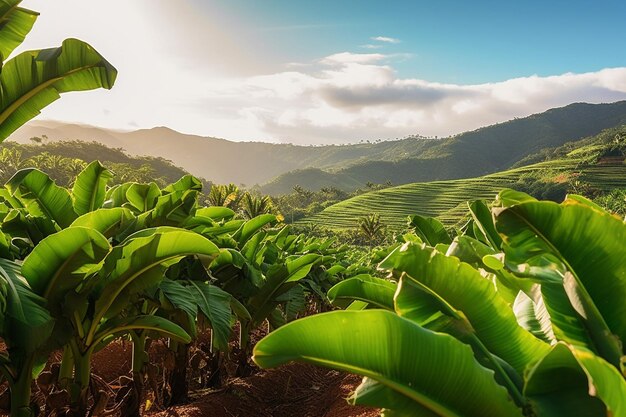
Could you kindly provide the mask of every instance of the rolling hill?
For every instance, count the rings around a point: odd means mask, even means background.
[[[46,135],[50,141],[69,139],[99,142],[114,148],[122,148],[132,155],[145,155],[166,158],[190,172],[215,183],[259,184],[263,193],[274,195],[289,192],[295,184],[314,190],[331,184],[346,190],[352,190],[368,182],[381,183],[390,181],[394,184],[473,177],[510,168],[519,161],[545,148],[557,146],[569,141],[596,134],[603,130],[626,122],[626,101],[607,104],[592,104],[578,103],[439,140],[415,138],[348,145],[333,145],[316,147],[254,142],[233,142],[222,139],[185,134],[163,127],[126,132],[79,125],[70,125],[57,122],[34,121],[21,128],[9,139],[26,144],[31,137]]]
[[[514,188],[519,189],[534,181],[542,181],[549,186],[563,184],[567,182],[576,183],[588,192],[604,192],[616,188],[626,188],[626,166],[623,155],[616,157],[596,158],[612,146],[611,141],[619,135],[626,140],[626,126],[619,128],[608,130],[597,136],[579,141],[577,145],[572,143],[551,150],[554,159],[475,178],[413,183],[362,194],[331,206],[316,215],[297,222],[302,225],[317,225],[334,229],[354,228],[358,218],[374,213],[380,214],[381,220],[395,230],[400,230],[406,225],[406,216],[414,214],[436,217],[448,226],[455,225],[466,212],[466,201],[480,199],[492,200],[502,188]]]
[[[552,109],[542,113],[483,128],[438,141],[433,141],[427,146],[422,146],[418,155],[407,153],[407,156],[390,160],[379,158],[350,165],[334,171],[325,181],[345,190],[351,190],[350,185],[356,183],[362,186],[367,182],[382,183],[389,181],[396,184],[477,177],[511,168],[520,161],[545,149],[559,146],[568,142],[597,134],[602,130],[626,123],[626,101],[609,104],[592,104],[576,103],[560,108]],[[316,178],[314,174],[307,178],[302,178],[302,173],[287,173],[262,187],[262,192],[273,195],[288,192],[294,181],[293,176],[298,175],[301,179],[298,184],[304,188],[315,189]]]

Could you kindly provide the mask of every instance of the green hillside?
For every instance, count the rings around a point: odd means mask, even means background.
[[[135,157],[127,155],[121,148],[112,148],[97,142],[69,141],[61,141],[42,144],[21,144],[7,141],[0,145],[0,183],[4,184],[18,169],[34,166],[45,171],[59,184],[65,186],[69,185],[76,175],[87,164],[95,160],[99,160],[116,174],[111,183],[129,181],[154,181],[161,185],[169,184],[177,180],[188,172],[162,157]],[[209,185],[205,180],[205,186]]]
[[[575,147],[571,144],[562,147],[551,149],[555,159],[475,178],[415,183],[385,189],[360,195],[333,205],[316,215],[298,222],[302,224],[314,224],[325,227],[338,229],[355,227],[356,219],[374,213],[380,214],[383,221],[394,229],[400,229],[405,226],[406,216],[414,214],[436,217],[449,226],[459,222],[461,215],[467,212],[465,205],[468,200],[481,199],[492,200],[502,188],[513,188],[525,191],[541,190],[545,192],[564,193],[567,188],[580,188],[576,192],[595,195],[616,188],[626,188],[626,166],[623,161],[622,151],[618,152],[612,151],[614,138],[626,139],[626,126],[605,131],[601,135],[578,142],[581,147]]]
[[[626,101],[609,104],[593,104],[577,103],[538,114],[482,128],[446,139],[421,141],[414,151],[406,150],[407,142],[399,142],[402,147],[383,150],[378,154],[356,163],[348,161],[342,165],[331,167],[325,177],[325,183],[331,183],[344,190],[352,190],[362,186],[369,181],[375,183],[391,182],[397,184],[475,177],[508,169],[525,159],[547,148],[557,147],[566,143],[597,134],[603,130],[626,123]],[[284,174],[260,188],[263,193],[274,195],[288,193],[295,183],[307,189],[318,190],[318,173],[310,171]]]

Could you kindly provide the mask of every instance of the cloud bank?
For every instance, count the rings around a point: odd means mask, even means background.
[[[609,68],[582,74],[568,73],[551,76],[534,75],[497,82],[471,85],[440,83],[414,78],[400,78],[394,70],[393,63],[397,56],[375,53],[361,54],[342,52],[320,59],[316,65],[299,71],[290,71],[229,81],[227,89],[231,97],[246,97],[245,101],[236,100],[238,108],[233,110],[243,122],[255,124],[264,138],[282,142],[305,143],[340,143],[378,139],[391,139],[412,134],[441,137],[524,116],[576,102],[611,102],[626,99],[626,68]],[[224,96],[219,91],[215,98]]]

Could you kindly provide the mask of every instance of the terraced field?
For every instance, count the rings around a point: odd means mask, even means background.
[[[359,217],[374,213],[380,214],[382,220],[393,229],[402,229],[406,223],[406,216],[414,214],[437,217],[446,225],[452,225],[458,222],[463,214],[467,212],[465,204],[470,200],[483,199],[492,200],[500,189],[509,187],[517,181],[521,175],[539,170],[549,172],[556,182],[579,173],[580,180],[589,184],[593,187],[603,190],[619,187],[626,187],[626,165],[621,163],[596,165],[579,167],[580,160],[571,158],[539,163],[477,178],[407,184],[361,195],[331,206],[314,216],[301,220],[299,224],[313,224],[336,229],[354,228]]]

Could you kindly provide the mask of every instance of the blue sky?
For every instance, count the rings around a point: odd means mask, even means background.
[[[384,45],[387,52],[411,54],[411,58],[394,65],[400,76],[422,78],[433,81],[469,84],[499,81],[532,74],[549,75],[571,72],[587,72],[609,67],[624,66],[626,59],[624,53],[626,1],[453,1],[449,0],[427,1],[343,1],[331,0],[309,1],[275,0],[254,1],[246,0],[213,1],[193,0],[207,14],[219,14],[237,29],[242,42],[253,44],[256,51],[262,51],[278,61],[307,61],[342,50],[358,50],[359,45],[376,44],[369,39],[373,36],[384,36],[400,39],[401,43]]]
[[[43,111],[42,118],[130,130],[164,125],[183,132],[230,139],[314,144],[351,142],[402,137],[408,135],[445,136],[576,102],[601,103],[626,99],[625,2],[611,1],[416,1],[193,0],[137,0],[118,2],[114,8],[94,7],[94,0],[24,0],[22,5],[42,13],[22,50],[58,45],[66,37],[77,37],[90,43],[120,70],[114,90],[70,94]]]

